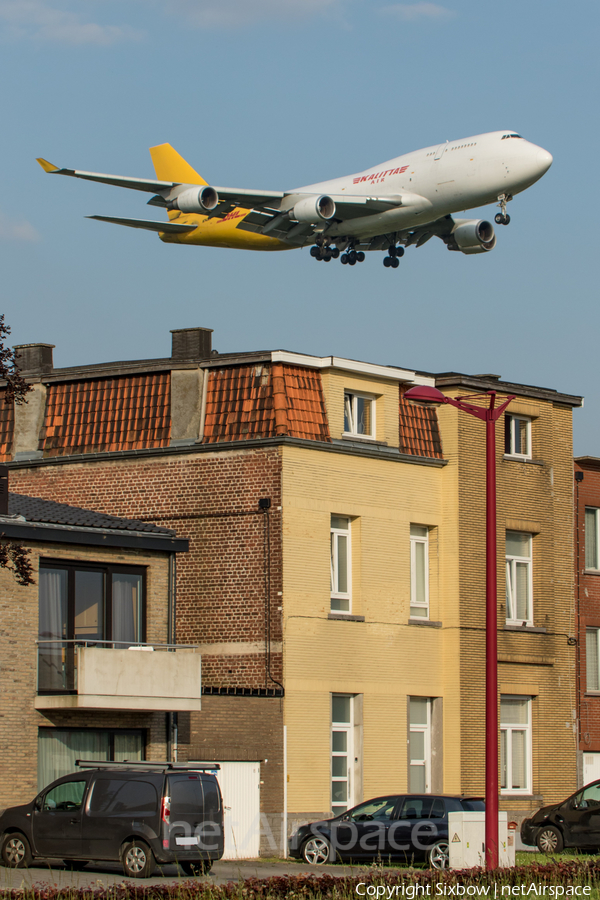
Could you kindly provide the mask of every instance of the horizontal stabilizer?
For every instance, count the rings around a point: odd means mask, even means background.
[[[192,231],[196,229],[198,225],[190,224],[179,224],[171,222],[161,222],[149,220],[101,216],[88,216],[87,218],[151,231],[163,233],[184,233]]]

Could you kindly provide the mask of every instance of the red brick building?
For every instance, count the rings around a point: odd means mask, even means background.
[[[579,748],[578,773],[580,784],[586,784],[600,777],[600,560],[599,550],[600,530],[600,458],[590,457],[575,458],[575,611],[578,640],[577,653],[577,710],[579,730]]]

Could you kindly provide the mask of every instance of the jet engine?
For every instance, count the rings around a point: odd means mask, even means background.
[[[448,240],[448,248],[452,250],[459,250],[466,254],[472,254],[486,252],[493,249],[496,243],[496,239],[493,226],[490,222],[483,220],[462,220],[456,226]]]
[[[219,201],[218,193],[215,189],[207,185],[199,188],[191,188],[184,191],[171,203],[167,204],[169,209],[178,209],[183,212],[188,213],[195,213],[206,214],[215,208]]]
[[[335,204],[332,198],[326,195],[315,196],[314,194],[303,198],[296,203],[293,208],[292,213],[293,218],[301,223],[312,224],[330,220],[335,214],[336,209]]]

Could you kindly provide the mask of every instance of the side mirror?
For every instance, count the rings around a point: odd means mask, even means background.
[[[43,799],[41,795],[37,796],[35,802],[34,807],[36,811],[41,811],[43,806]]]

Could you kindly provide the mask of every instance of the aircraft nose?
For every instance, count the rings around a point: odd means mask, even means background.
[[[553,157],[549,152],[544,149],[540,149],[537,154],[537,162],[541,170],[542,174],[546,172],[550,167],[553,161]]]

